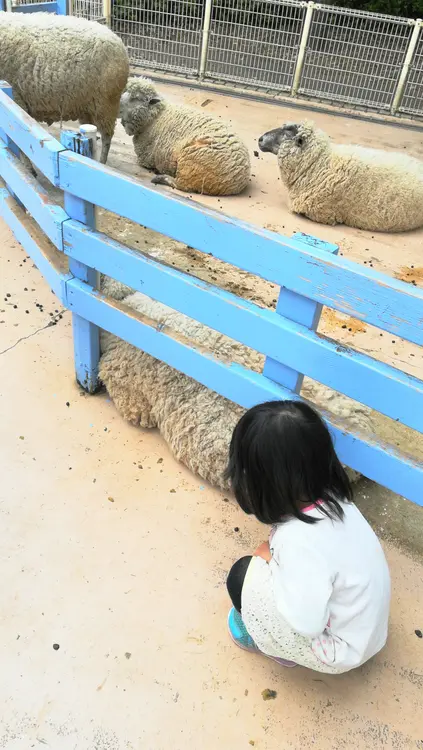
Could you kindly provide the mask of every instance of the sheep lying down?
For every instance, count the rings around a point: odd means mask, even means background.
[[[139,165],[158,174],[151,182],[162,184],[187,192],[212,195],[233,195],[243,191],[250,180],[250,160],[247,147],[227,124],[199,110],[166,102],[158,93],[150,80],[143,78],[132,78],[128,82],[125,92],[122,96],[120,112],[122,124],[128,134],[133,136],[133,144]]]
[[[232,432],[245,410],[239,406],[171,367],[109,333],[102,331],[101,342],[100,377],[121,416],[133,424],[145,428],[158,428],[176,458],[192,471],[218,488],[228,489],[224,476]],[[118,282],[106,279],[102,292],[123,299],[125,304],[192,340],[209,348],[222,358],[234,361],[257,372],[262,371],[264,356],[138,292],[125,296],[127,286],[120,290]],[[309,400],[325,404],[335,414],[346,418],[351,428],[372,431],[368,408],[352,404],[343,396],[313,383],[303,390],[303,395]],[[354,482],[359,476],[355,471],[347,469],[349,476]]]
[[[264,152],[270,152],[276,155],[282,181],[287,188],[292,211],[317,222],[330,225],[343,224],[364,230],[386,232],[400,232],[423,227],[423,162],[402,153],[389,152],[352,145],[332,144],[326,134],[307,121],[296,124],[286,124],[262,135],[259,140],[259,148]]]

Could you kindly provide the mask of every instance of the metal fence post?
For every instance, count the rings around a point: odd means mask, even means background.
[[[276,308],[276,312],[286,318],[300,324],[316,332],[318,326],[323,306],[315,301],[281,286]],[[303,383],[304,375],[298,371],[266,356],[262,375],[284,386],[294,393],[299,394]],[[292,238],[312,247],[337,255],[339,249],[336,245],[302,233],[295,233]]]
[[[208,48],[209,40],[210,25],[212,9],[212,0],[206,0],[204,13],[202,38],[201,47],[200,59],[199,76],[201,80],[204,76],[206,71]]]
[[[12,12],[12,0],[5,0],[5,10],[8,12]]]
[[[112,5],[112,0],[103,0],[103,13],[106,23],[106,24],[109,28],[111,27]]]
[[[423,24],[422,19],[415,20],[410,20],[410,24],[414,24],[414,27],[408,47],[401,72],[393,99],[391,109],[391,114],[395,114],[398,110],[401,104],[402,99],[409,72],[410,66],[413,60],[414,53],[418,42],[421,28]]]
[[[77,381],[84,390],[90,393],[94,393],[99,389],[98,366],[100,354],[99,331],[98,327],[74,313],[72,314],[75,370]],[[83,125],[80,129],[80,133],[69,131],[62,131],[60,139],[63,146],[77,153],[91,158],[95,158],[95,149],[97,129],[93,126]],[[95,205],[65,192],[64,197],[64,208],[69,217],[91,228],[95,228],[96,221],[95,210]],[[94,288],[98,288],[98,274],[96,270],[70,258],[69,263],[69,270],[73,276]]]
[[[6,7],[5,0],[0,0],[0,11],[6,11]]]
[[[291,93],[292,96],[296,96],[300,85],[305,56],[314,10],[314,9],[320,7],[313,2],[309,2],[307,5],[307,9],[303,28],[295,71]]]

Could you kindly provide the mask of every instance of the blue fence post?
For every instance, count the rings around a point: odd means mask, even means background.
[[[0,0],[0,11],[6,11],[6,9],[5,0]]]
[[[75,370],[77,381],[84,390],[90,393],[94,393],[99,389],[98,368],[100,352],[99,339],[99,328],[73,312],[72,318],[73,328]],[[63,131],[60,138],[62,145],[68,149],[77,153],[91,158],[95,158],[96,137],[97,129],[93,126],[81,126],[80,133],[69,131]],[[91,228],[95,228],[96,220],[94,204],[74,196],[70,193],[64,192],[64,208],[69,217],[82,223]],[[87,266],[81,262],[69,259],[69,271],[77,278],[94,288],[98,286],[98,274],[96,270]]]
[[[59,15],[68,15],[68,0],[56,0],[56,14]]]
[[[312,330],[317,330],[323,306],[319,303],[283,287],[281,287],[276,309],[276,312],[285,318],[303,325]],[[300,392],[304,378],[303,374],[268,357],[267,356],[263,370],[263,375],[285,387],[296,394]],[[336,255],[338,251],[338,246],[321,240],[312,236],[301,233],[294,233],[293,238],[313,247],[321,249]]]

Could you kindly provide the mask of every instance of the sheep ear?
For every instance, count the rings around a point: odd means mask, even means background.
[[[296,145],[301,148],[304,144],[305,143],[305,139],[303,135],[298,135],[295,139]]]
[[[160,103],[161,99],[157,97],[153,97],[153,98],[149,100],[149,106],[152,106],[158,103]]]

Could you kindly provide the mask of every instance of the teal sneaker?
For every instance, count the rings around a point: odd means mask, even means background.
[[[228,615],[228,625],[229,633],[232,639],[237,646],[244,650],[252,652],[259,652],[258,648],[246,629],[246,628],[240,614],[233,606]]]
[[[297,663],[280,658],[267,655],[262,652],[256,645],[254,641],[249,634],[239,612],[234,607],[233,606],[228,615],[228,625],[229,633],[234,643],[240,648],[249,652],[261,654],[265,656],[280,665],[289,668],[298,666]]]

